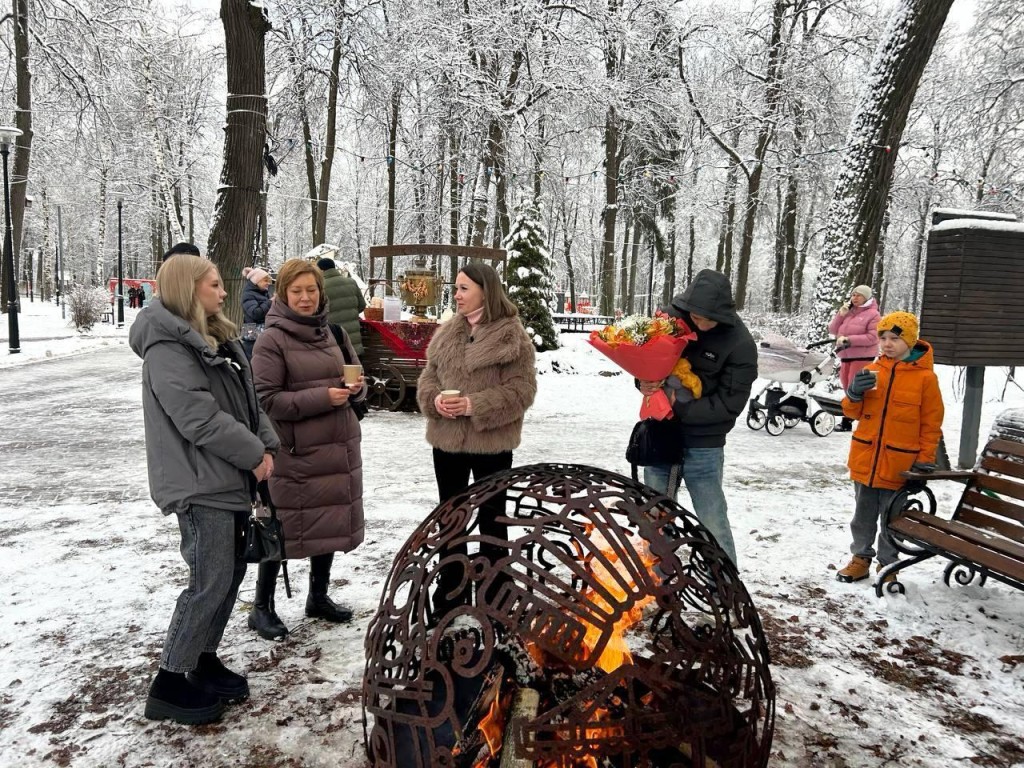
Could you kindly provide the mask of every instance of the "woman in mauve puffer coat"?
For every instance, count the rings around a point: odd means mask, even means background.
[[[272,420],[282,441],[279,461],[270,480],[270,494],[284,526],[287,559],[310,557],[310,589],[305,608],[306,615],[336,622],[349,622],[353,611],[335,603],[326,595],[334,553],[351,551],[364,540],[362,492],[361,429],[351,402],[365,398],[362,376],[357,384],[347,388],[340,379],[345,358],[328,325],[322,273],[317,266],[299,258],[286,261],[278,274],[277,293],[265,321],[265,329],[255,344],[252,363],[254,381],[261,405]],[[287,630],[276,613],[273,600],[279,563],[261,563],[249,626],[269,640],[286,636]],[[349,338],[342,332],[350,360],[359,363]]]

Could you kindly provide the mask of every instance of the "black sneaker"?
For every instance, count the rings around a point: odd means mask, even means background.
[[[850,432],[853,428],[853,424],[851,420],[844,418],[839,422],[835,426],[834,431],[839,432]]]
[[[250,694],[248,683],[245,677],[227,669],[214,653],[205,652],[200,655],[196,669],[189,673],[186,677],[191,684],[223,700],[227,703],[234,703],[248,698]]]
[[[209,723],[220,719],[225,706],[220,697],[192,684],[183,673],[174,673],[160,668],[151,685],[144,712],[146,718],[152,720],[164,720],[169,719],[182,724],[193,725]]]

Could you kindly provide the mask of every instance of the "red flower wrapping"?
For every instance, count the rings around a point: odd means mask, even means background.
[[[594,332],[588,342],[625,371],[641,381],[658,381],[667,377],[673,370],[688,342],[688,339],[674,336],[659,336],[640,346],[621,344],[612,347]]]

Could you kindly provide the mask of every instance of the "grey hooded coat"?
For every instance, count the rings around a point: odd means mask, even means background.
[[[144,361],[142,394],[149,480],[151,497],[164,514],[185,512],[193,504],[229,510],[245,510],[251,505],[254,477],[250,471],[261,463],[264,453],[276,453],[280,443],[267,416],[259,409],[248,364],[238,342],[228,342],[232,361],[219,354],[184,320],[166,309],[157,298],[135,318],[128,335],[131,348]]]

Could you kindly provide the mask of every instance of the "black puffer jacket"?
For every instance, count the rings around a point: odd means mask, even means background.
[[[668,313],[684,319],[695,329],[691,312],[715,321],[719,324],[709,331],[697,331],[697,339],[689,343],[683,355],[702,381],[702,396],[697,400],[675,403],[674,411],[681,424],[684,446],[692,448],[716,447],[725,446],[727,433],[734,427],[736,419],[746,409],[753,384],[757,377],[757,348],[750,333],[736,312],[729,281],[724,274],[708,269],[699,272],[686,290],[672,299]]]

